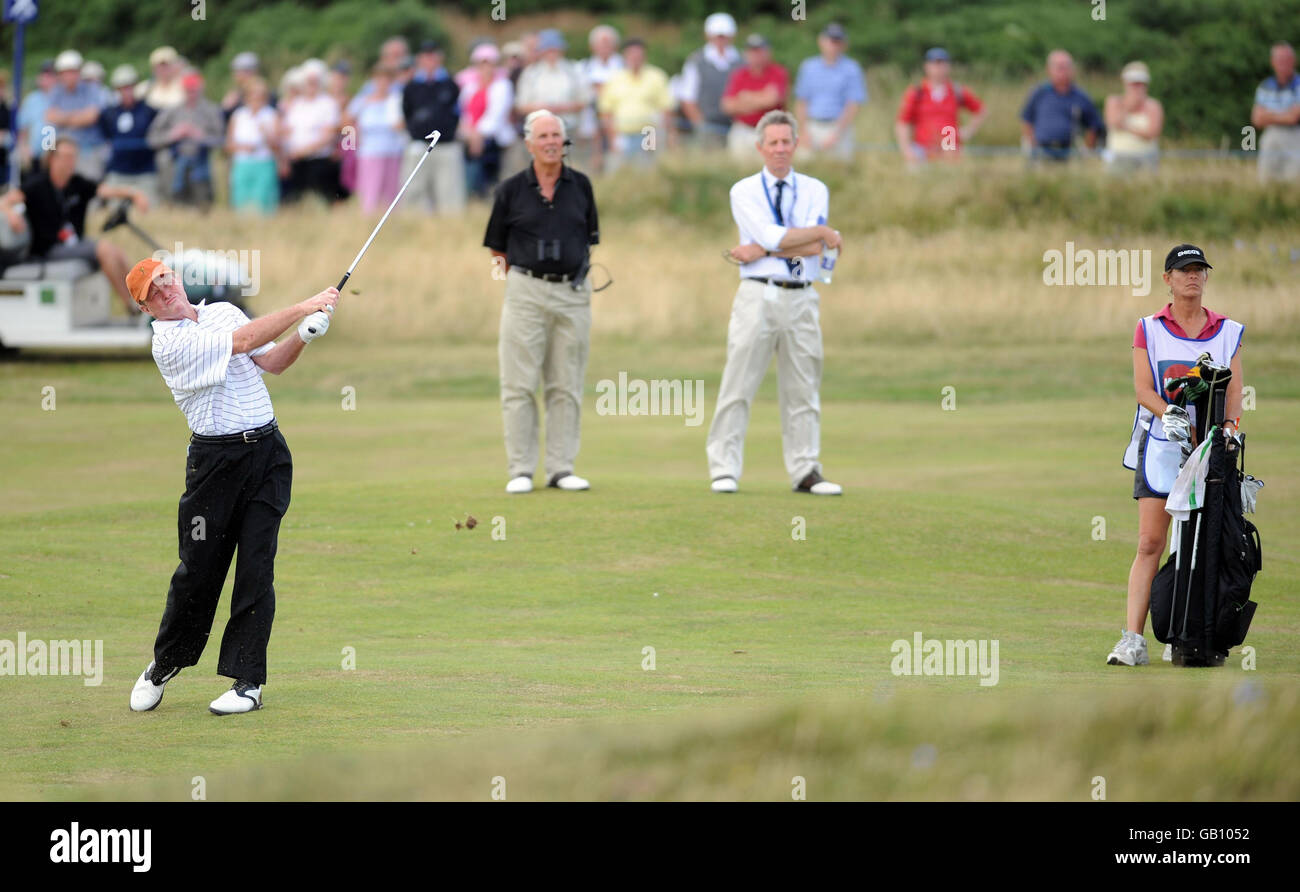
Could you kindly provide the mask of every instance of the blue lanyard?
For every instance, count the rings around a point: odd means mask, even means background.
[[[788,227],[792,225],[787,216],[782,223],[782,218],[778,211],[774,201],[766,186],[765,171],[759,171],[766,201],[773,215],[774,222]],[[790,204],[791,214],[794,210],[797,202],[797,182],[791,170],[789,177],[792,197]]]

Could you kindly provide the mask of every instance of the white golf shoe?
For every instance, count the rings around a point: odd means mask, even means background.
[[[237,681],[230,690],[224,693],[210,704],[210,712],[217,715],[225,715],[249,712],[263,708],[261,687],[249,683]]]
[[[518,494],[529,493],[533,491],[533,482],[530,476],[521,475],[514,478],[509,481],[506,486],[506,492],[512,494]]]
[[[1125,665],[1130,666],[1149,665],[1149,657],[1146,641],[1142,635],[1124,630],[1121,638],[1107,657],[1107,665]]]
[[[1166,643],[1162,655],[1162,661],[1167,662],[1172,662],[1172,643]]]
[[[824,479],[818,471],[812,471],[795,487],[795,491],[814,495],[835,496],[842,495],[843,490],[840,485]]]
[[[738,491],[738,483],[735,478],[729,477],[721,477],[712,481],[711,486],[711,490],[716,493],[734,493]]]
[[[166,674],[159,683],[154,683],[152,675],[156,663],[152,660],[133,687],[130,698],[130,710],[135,711],[150,711],[157,707],[163,696],[165,684],[179,673],[180,669],[175,669]]]
[[[547,486],[565,491],[584,491],[590,489],[590,482],[587,480],[571,473],[561,475],[557,474],[551,480]]]

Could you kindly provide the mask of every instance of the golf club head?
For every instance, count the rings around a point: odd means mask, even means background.
[[[101,232],[107,232],[119,226],[124,225],[127,221],[129,202],[124,200],[119,202],[113,211],[103,225]]]

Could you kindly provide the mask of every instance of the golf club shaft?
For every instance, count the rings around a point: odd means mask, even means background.
[[[414,178],[438,141],[440,135],[439,131],[434,131],[430,142],[424,153],[381,218],[365,243],[350,265],[338,284],[337,288],[340,292],[346,284],[354,270],[400,200],[406,189]]]

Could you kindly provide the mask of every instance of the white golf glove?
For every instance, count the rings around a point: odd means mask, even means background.
[[[1161,418],[1164,436],[1169,441],[1181,443],[1187,443],[1191,441],[1190,416],[1184,408],[1170,404],[1165,410]]]
[[[324,311],[318,311],[305,317],[298,327],[298,335],[305,343],[309,343],[316,338],[325,334],[328,329],[330,322],[329,314]]]

